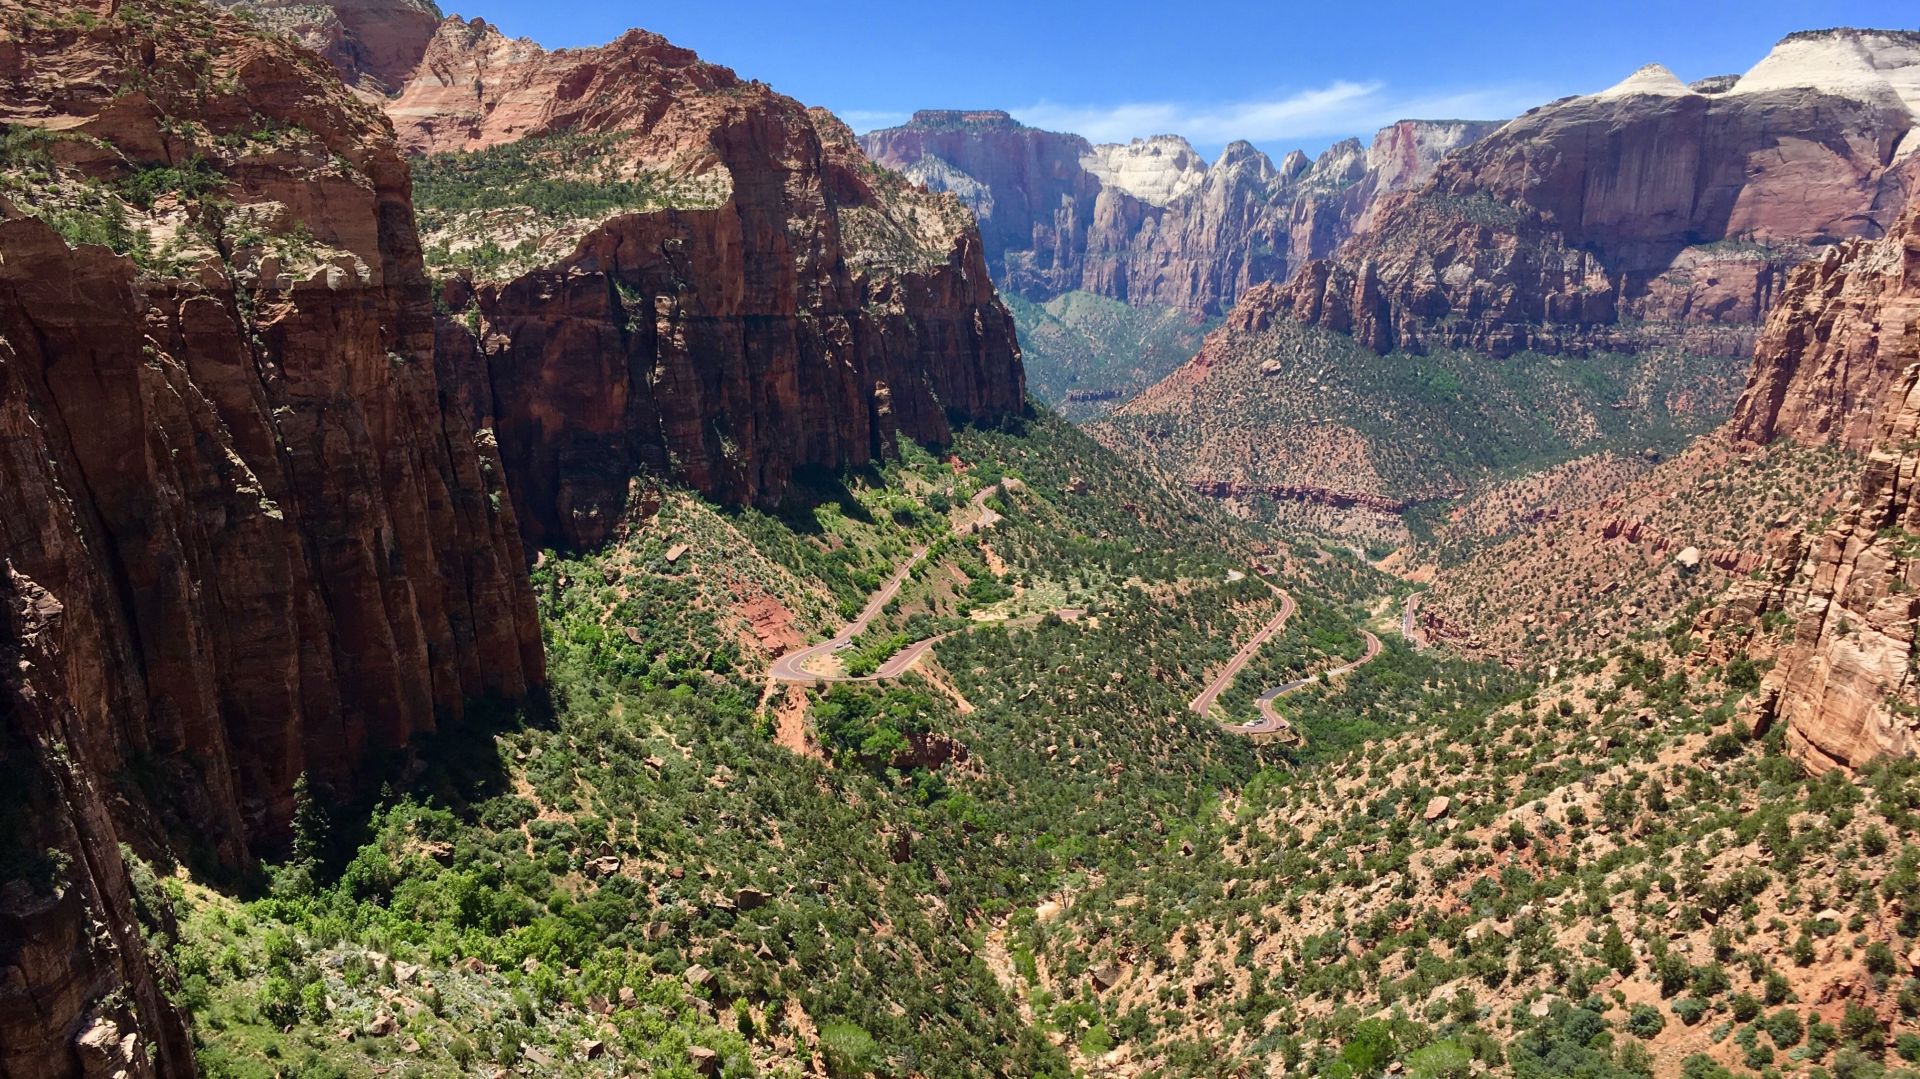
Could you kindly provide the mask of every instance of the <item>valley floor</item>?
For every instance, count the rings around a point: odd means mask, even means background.
[[[390,795],[369,806],[304,805],[295,852],[253,898],[235,899],[161,867],[143,875],[143,905],[178,916],[173,955],[210,1075],[412,1075],[1020,1075],[1373,1074],[1394,1063],[1408,1075],[1723,1075],[1722,1069],[1861,1075],[1897,1064],[1920,994],[1906,979],[1920,786],[1896,768],[1862,790],[1801,779],[1772,743],[1730,734],[1738,680],[1689,684],[1668,656],[1684,633],[1641,642],[1542,687],[1511,671],[1403,639],[1412,588],[1334,546],[1272,544],[1202,500],[1156,487],[1061,421],[1040,417],[1011,432],[965,431],[945,457],[919,452],[866,476],[811,476],[806,499],[781,514],[722,509],[669,489],[604,552],[545,557],[536,574],[555,689],[551,714],[502,711],[397,763]]]

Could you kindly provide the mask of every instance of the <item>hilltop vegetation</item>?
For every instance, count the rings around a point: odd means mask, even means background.
[[[596,132],[565,132],[533,136],[471,152],[448,152],[425,156],[413,164],[414,199],[423,252],[428,266],[442,270],[465,269],[483,277],[504,277],[568,254],[576,242],[603,219],[621,213],[716,206],[724,197],[724,190],[708,180],[647,167],[630,160],[626,135]]]
[[[1061,421],[1042,417],[1013,432],[964,431],[949,458],[915,451],[866,475],[816,476],[808,499],[779,514],[720,510],[673,491],[608,550],[576,557],[549,552],[536,573],[555,691],[550,714],[496,711],[483,726],[448,732],[371,807],[304,802],[299,839],[261,898],[239,903],[167,877],[153,904],[180,912],[176,959],[212,1075],[368,1074],[375,1065],[402,1062],[414,1074],[469,1074],[514,1065],[548,1074],[688,1073],[710,1064],[723,1075],[796,1074],[817,1056],[833,1074],[1070,1075],[1078,1010],[1030,1013],[1000,985],[982,948],[993,925],[1063,886],[1123,871],[1169,836],[1202,827],[1218,797],[1285,761],[1186,713],[1184,700],[1277,605],[1257,581],[1226,579],[1243,557],[1221,539],[1238,529],[1203,502],[1157,489]],[[1074,596],[1086,615],[980,624],[942,643],[920,670],[888,684],[771,693],[764,680],[770,607],[787,612],[792,639],[825,633],[913,544],[944,535],[946,512],[1005,476],[1022,481],[992,502],[1006,518],[976,538],[949,539],[933,563],[979,573],[992,556],[1005,592]],[[817,753],[790,749],[780,729],[799,709]],[[1352,567],[1318,570],[1330,583],[1363,579]]]
[[[1200,319],[1171,307],[1135,306],[1088,292],[1073,291],[1039,305],[1010,292],[1001,295],[1016,321],[1031,391],[1069,419],[1080,423],[1104,415],[1190,359],[1218,319]]]

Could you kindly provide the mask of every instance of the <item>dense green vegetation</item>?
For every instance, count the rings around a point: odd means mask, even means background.
[[[697,182],[663,172],[635,168],[623,151],[627,134],[567,132],[534,135],[477,151],[431,154],[413,162],[415,208],[427,264],[438,267],[464,267],[483,274],[507,270],[532,260],[553,238],[581,222],[594,223],[616,213],[708,204],[710,200]]]
[[[719,513],[679,498],[610,550],[570,559],[550,553],[536,574],[554,686],[551,713],[495,711],[429,746],[377,804],[359,810],[308,800],[295,852],[264,897],[237,903],[168,878],[154,902],[183,910],[177,961],[211,1075],[364,1074],[375,1062],[404,1059],[411,1074],[461,1074],[516,1062],[555,1074],[609,1074],[641,1064],[662,1075],[689,1074],[711,1050],[722,1075],[790,1072],[798,1044],[816,1047],[836,1074],[1069,1075],[1073,1066],[1047,1032],[1073,1029],[1085,1002],[1026,1020],[976,949],[982,929],[1071,881],[1114,873],[1207,819],[1219,790],[1240,787],[1282,760],[1187,714],[1184,699],[1277,605],[1256,580],[1226,581],[1236,557],[1219,539],[1237,528],[1201,503],[1156,489],[1059,420],[1037,418],[1016,431],[964,431],[954,448],[965,470],[917,450],[866,475],[813,478],[813,498],[779,514]],[[945,689],[921,679],[803,693],[827,760],[812,760],[773,743],[759,666],[714,615],[728,567],[798,595],[801,576],[818,574],[820,602],[843,611],[892,564],[976,490],[1010,476],[1022,481],[990,502],[1007,516],[985,534],[1008,574],[982,576],[1008,592],[1076,596],[1090,615],[977,625],[938,646]],[[981,575],[980,548],[958,542],[930,561]],[[915,744],[930,734],[952,740],[960,754],[928,759]],[[713,548],[666,560],[662,544],[683,537]]]
[[[830,1075],[1071,1076],[1116,1051],[1167,1077],[1249,1064],[1316,1076],[1651,1075],[1656,1048],[1708,1031],[1686,1068],[1705,1077],[1762,1068],[1831,1075],[1900,1075],[1901,1032],[1867,1007],[1825,1020],[1794,994],[1782,965],[1848,949],[1897,994],[1920,882],[1920,771],[1885,770],[1868,791],[1803,777],[1777,750],[1730,733],[1733,704],[1758,681],[1729,666],[1690,683],[1674,660],[1694,646],[1674,634],[1579,668],[1549,694],[1509,671],[1407,648],[1388,633],[1375,662],[1286,699],[1306,746],[1256,746],[1188,713],[1186,700],[1279,604],[1261,580],[1233,575],[1256,540],[1205,503],[1155,486],[1057,418],[1038,417],[1002,431],[963,430],[950,458],[914,449],[865,473],[807,477],[807,497],[776,513],[719,509],[677,492],[605,551],[545,558],[536,574],[554,686],[550,709],[492,709],[428,746],[371,806],[303,795],[294,852],[259,896],[235,901],[163,873],[137,876],[156,935],[180,912],[173,955],[210,1075],[482,1074],[507,1065],[538,1074],[797,1075],[816,1053]],[[746,591],[780,598],[818,638],[918,544],[934,550],[873,644],[874,658],[930,629],[957,628],[916,671],[889,683],[779,692],[763,682],[767,657],[730,612]],[[1356,656],[1361,622],[1391,588],[1350,556],[1300,547],[1276,559],[1302,610],[1229,698],[1244,705],[1259,683]],[[976,537],[951,535],[974,493],[1005,482],[986,502],[1003,517]],[[1761,867],[1728,875],[1696,868],[1748,841],[1762,844]],[[811,756],[779,732],[798,708],[818,744]],[[968,615],[985,607],[1030,613],[983,622]],[[1070,596],[1075,618],[1044,613]]]
[[[1199,319],[1174,309],[1137,307],[1091,293],[1075,291],[1038,305],[1008,292],[1002,296],[1014,316],[1031,391],[1069,419],[1083,421],[1100,416],[1152,384],[1192,357],[1218,319]]]

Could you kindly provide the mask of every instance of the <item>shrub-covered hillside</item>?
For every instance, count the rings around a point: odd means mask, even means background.
[[[1007,919],[1065,888],[1123,875],[1209,824],[1221,796],[1289,764],[1286,749],[1259,749],[1188,713],[1185,701],[1278,606],[1267,586],[1239,573],[1252,541],[1204,502],[1156,488],[1059,419],[1034,418],[1017,431],[964,431],[948,454],[916,451],[867,475],[812,477],[806,499],[779,513],[721,510],[675,490],[657,491],[613,547],[581,556],[545,555],[536,573],[555,688],[548,713],[496,712],[486,725],[457,729],[393,771],[387,794],[371,806],[305,801],[296,849],[252,898],[229,899],[159,869],[149,879],[155,932],[168,935],[211,1075],[420,1074],[802,1074],[817,1063],[832,1074],[1071,1075],[1083,1007],[1038,1008],[997,974],[991,940]],[[831,633],[916,545],[934,549],[901,601],[958,630],[898,680],[806,689],[766,681],[772,655]],[[1268,554],[1297,570],[1281,582],[1338,613],[1378,581],[1352,557],[1305,549]],[[1411,659],[1431,695],[1484,693],[1481,676]],[[986,502],[1001,518],[976,534],[956,535],[974,494],[1007,480]]]

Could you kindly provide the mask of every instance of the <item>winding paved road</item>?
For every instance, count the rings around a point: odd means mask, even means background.
[[[1376,658],[1381,650],[1381,642],[1372,632],[1362,630],[1367,645],[1362,655],[1351,662],[1317,675],[1288,682],[1265,691],[1257,700],[1260,719],[1247,723],[1225,725],[1227,730],[1244,735],[1276,734],[1291,730],[1291,724],[1274,708],[1274,702],[1280,697],[1311,684],[1318,679],[1330,680],[1350,672]],[[1288,593],[1264,578],[1259,578],[1283,600],[1280,615],[1261,628],[1228,662],[1219,673],[1190,703],[1190,709],[1199,716],[1208,717],[1215,702],[1260,648],[1283,628],[1295,611],[1295,603]],[[1403,631],[1411,622],[1411,609],[1403,617]]]
[[[1215,701],[1230,685],[1234,678],[1251,660],[1260,647],[1282,630],[1296,609],[1295,602],[1288,593],[1262,578],[1263,582],[1283,601],[1280,613],[1256,633],[1227,663],[1218,674],[1190,703],[1190,710],[1203,718],[1209,714]]]
[[[841,682],[871,682],[896,678],[916,664],[922,656],[954,631],[913,642],[881,663],[872,675],[861,676],[820,674],[808,668],[814,661],[850,646],[893,601],[915,568],[928,556],[930,545],[919,545],[870,597],[862,610],[831,639],[781,655],[769,669],[772,682],[805,685]],[[1262,646],[1283,630],[1297,608],[1291,595],[1263,577],[1259,579],[1281,599],[1281,611],[1250,638],[1188,706],[1197,715],[1204,717]],[[1291,730],[1291,725],[1273,706],[1278,698],[1322,679],[1330,681],[1374,660],[1381,650],[1381,642],[1372,632],[1362,631],[1367,647],[1358,659],[1315,676],[1291,681],[1265,691],[1257,700],[1261,719],[1245,724],[1225,725],[1227,730],[1244,735],[1276,734]],[[955,535],[966,536],[990,527],[1002,518],[985,504],[993,494],[1018,488],[1019,480],[1006,479],[975,494],[969,501],[975,516],[955,529]],[[1412,643],[1411,629],[1415,594],[1408,599],[1402,618],[1402,634]],[[1235,570],[1228,573],[1228,582],[1245,579],[1245,573]]]
[[[1262,718],[1254,722],[1229,726],[1230,731],[1247,735],[1281,733],[1291,729],[1291,723],[1277,713],[1274,703],[1279,697],[1305,687],[1320,679],[1329,681],[1352,671],[1377,657],[1382,647],[1378,637],[1369,631],[1362,631],[1367,646],[1362,656],[1353,661],[1315,676],[1291,681],[1265,691],[1256,701]]]
[[[1414,620],[1418,603],[1425,592],[1414,592],[1405,598],[1401,623],[1401,636],[1416,651],[1425,650],[1426,643],[1414,634]]]
[[[944,634],[914,642],[885,660],[872,675],[860,676],[818,674],[807,668],[813,661],[850,646],[897,595],[914,570],[928,555],[929,545],[919,545],[870,598],[859,614],[832,638],[819,644],[789,652],[776,659],[769,672],[775,682],[808,685],[835,682],[870,682],[897,677],[911,667],[935,644],[949,634]],[[989,527],[1002,518],[986,505],[986,501],[996,493],[1017,488],[1021,482],[1015,479],[1006,479],[975,494],[969,501],[975,517],[955,529],[955,535],[965,536]]]

